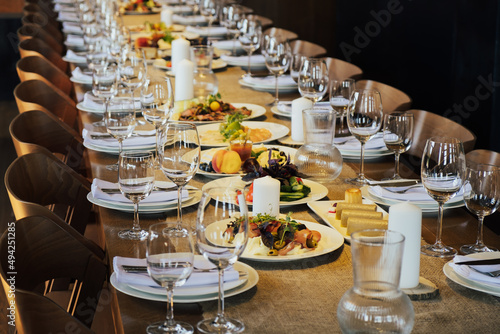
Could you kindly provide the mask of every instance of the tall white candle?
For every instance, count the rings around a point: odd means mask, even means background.
[[[407,202],[406,202],[393,205],[389,208],[389,214],[388,229],[400,232],[405,236],[405,242],[402,263],[400,284],[400,288],[414,288],[419,284],[420,262],[421,234],[422,210],[418,207]]]
[[[304,142],[304,136],[303,121],[302,110],[310,108],[313,106],[313,102],[310,100],[302,97],[292,101],[291,127],[291,136],[292,140],[299,142]]]
[[[177,38],[179,39],[174,39],[171,43],[172,49],[171,47],[172,52],[171,59],[172,72],[175,74],[176,73],[179,62],[184,59],[191,59],[191,53],[190,42],[185,39],[181,38]]]
[[[269,176],[265,176],[267,177],[258,178],[253,181],[253,199],[252,210],[254,215],[259,214],[268,214],[275,217],[278,217],[280,212],[280,204],[279,206],[280,198],[280,181]]]
[[[161,12],[161,22],[163,22],[167,27],[172,25],[173,23],[173,14],[172,10],[167,7],[163,7],[162,11]]]
[[[177,66],[178,68],[175,77],[175,100],[178,101],[193,99],[194,94],[193,90],[194,70],[194,63],[188,59],[184,59],[179,62]]]

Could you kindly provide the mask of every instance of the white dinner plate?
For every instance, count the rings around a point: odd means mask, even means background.
[[[307,203],[310,209],[318,215],[326,224],[335,229],[345,238],[343,239],[350,241],[351,237],[347,235],[347,228],[341,226],[341,221],[336,219],[333,205],[336,203],[344,202],[344,200],[335,200],[331,201],[316,201]],[[383,213],[383,218],[388,220],[388,215],[386,211],[380,208],[377,204],[377,211]],[[363,204],[374,204],[374,202],[367,199],[363,199]]]
[[[229,103],[236,108],[240,108],[245,107],[253,112],[247,117],[244,119],[247,120],[252,119],[265,115],[266,111],[267,110],[263,107],[259,105],[246,103]],[[223,120],[221,121],[188,121],[190,122],[199,125],[216,123],[220,123],[224,121]],[[179,120],[180,114],[182,112],[177,112],[172,115],[171,120],[171,121],[175,121]]]
[[[236,287],[236,288],[229,290],[225,293],[225,298],[230,297],[247,291],[253,287],[258,283],[259,277],[257,271],[245,263],[237,262],[232,266],[237,270],[247,273],[247,281],[242,285]],[[149,300],[167,302],[166,292],[164,295],[157,295],[139,291],[130,287],[129,285],[117,281],[116,275],[114,272],[109,279],[111,283],[118,291],[134,297]],[[205,294],[201,295],[177,296],[174,291],[174,303],[193,303],[214,300],[218,300],[218,293]]]
[[[253,149],[263,146],[267,148],[276,148],[290,156],[292,162],[297,150],[291,147],[276,145],[256,145]],[[220,150],[222,148],[210,148],[212,149],[202,150],[201,152],[201,156],[200,163],[207,163],[211,162],[213,155],[216,151]],[[197,174],[212,178],[229,177],[233,177],[238,174],[226,174],[222,173],[210,172],[203,171],[199,169],[197,172]],[[195,152],[190,152],[181,158],[186,161],[190,160],[191,155],[195,154]],[[241,170],[238,175],[246,175]]]
[[[293,201],[280,201],[280,207],[294,206],[295,205],[305,204],[311,201],[316,201],[328,195],[328,189],[321,184],[307,179],[302,179],[305,185],[311,188],[311,192],[306,197]],[[242,180],[240,176],[234,176],[230,177],[216,179],[205,184],[202,188],[202,191],[208,187],[227,187],[231,186],[244,187],[249,183]],[[247,205],[251,206],[253,204],[247,202]]]
[[[173,200],[162,203],[139,203],[139,213],[156,213],[170,211],[177,209],[177,200]],[[133,204],[122,203],[94,198],[91,192],[88,192],[87,198],[90,202],[94,204],[105,208],[112,209],[124,212],[134,212]],[[196,204],[200,202],[201,198],[201,191],[194,187],[188,185],[186,188],[189,192],[189,196],[185,199],[183,199],[182,206],[183,208],[191,206]]]
[[[245,87],[247,87],[251,88],[255,90],[274,93],[275,91],[275,86],[271,85],[254,85],[244,81],[243,79],[239,79],[239,84]],[[279,92],[286,93],[298,92],[298,88],[295,84],[295,86],[286,86],[280,85],[282,86],[278,86],[278,87]],[[245,67],[244,65],[240,65],[241,67]],[[252,69],[254,68],[253,66]]]
[[[86,59],[84,60],[77,59],[73,58],[69,58],[65,56],[62,59],[67,62],[70,63],[74,64],[77,67],[86,67],[87,65]]]
[[[260,128],[269,130],[271,133],[271,137],[265,140],[257,142],[254,142],[254,144],[264,143],[279,139],[287,135],[290,131],[287,126],[275,123],[267,122],[249,121],[245,121],[240,124],[251,129],[255,129]],[[224,147],[228,146],[228,143],[223,141],[222,134],[219,139],[209,141],[203,137],[207,135],[207,131],[218,131],[220,123],[211,123],[213,124],[198,125],[198,132],[202,146],[211,147]]]
[[[220,59],[214,59],[212,62],[212,70],[218,70],[227,67],[227,63]],[[175,77],[175,74],[172,73],[171,68],[163,65],[158,64],[158,62],[153,62],[153,67],[163,70],[165,70],[167,75],[171,77]]]
[[[500,297],[500,284],[496,285],[489,283],[472,280],[466,278],[454,271],[454,269],[449,264],[454,262],[452,260],[444,265],[443,270],[444,273],[449,279],[458,284],[468,288],[474,290],[490,294],[495,296]],[[477,259],[485,259],[498,258],[498,252],[486,252],[485,253],[481,253],[471,254],[467,256]]]
[[[84,141],[84,146],[89,149],[96,151],[110,154],[117,155],[119,154],[119,148],[117,147],[104,146],[92,144],[87,143],[89,142]],[[152,143],[154,144],[148,145],[132,146],[128,146],[124,145],[123,147],[123,151],[132,151],[136,150],[149,151],[154,151],[156,148],[156,144]]]
[[[84,85],[92,85],[92,79],[91,77],[87,78],[78,78],[71,76],[70,79],[71,82]]]

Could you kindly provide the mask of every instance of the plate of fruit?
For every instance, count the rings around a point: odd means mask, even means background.
[[[159,13],[161,10],[161,5],[153,0],[133,0],[127,3],[126,3],[120,8],[120,12],[127,15],[139,15]]]

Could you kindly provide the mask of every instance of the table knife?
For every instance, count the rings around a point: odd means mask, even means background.
[[[408,186],[420,184],[420,180],[409,180],[407,181],[391,182],[383,181],[377,182],[379,181],[370,181],[369,184],[370,186],[374,186],[378,185],[384,187],[406,187]]]
[[[479,260],[471,261],[465,261],[453,263],[456,265],[496,265],[500,264],[500,258],[496,258],[492,259]]]

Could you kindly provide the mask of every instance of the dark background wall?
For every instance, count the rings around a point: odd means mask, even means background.
[[[444,0],[440,1],[426,0],[308,0],[243,0],[243,4],[253,8],[255,13],[271,18],[275,26],[294,31],[303,39],[317,43],[327,48],[328,55],[352,62],[364,70],[364,78],[383,82],[405,91],[413,100],[413,108],[428,110],[455,120],[473,131],[478,138],[476,148],[485,148],[500,152],[500,86],[500,75],[499,66],[500,6],[497,0],[474,1],[470,0]]]

